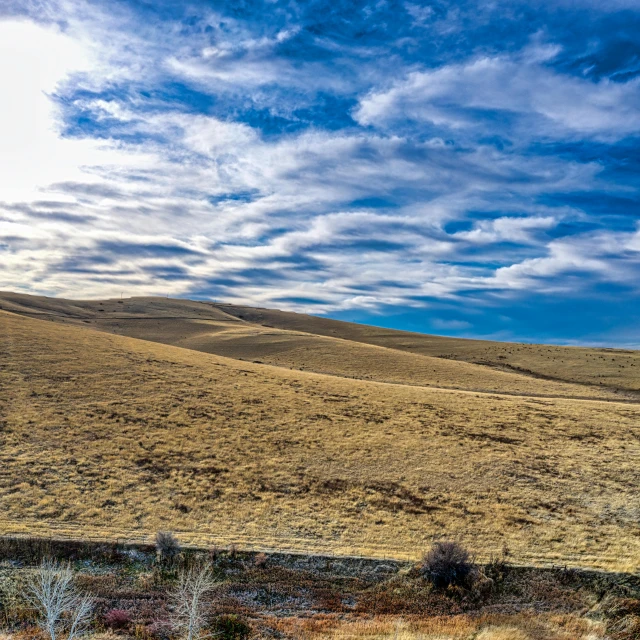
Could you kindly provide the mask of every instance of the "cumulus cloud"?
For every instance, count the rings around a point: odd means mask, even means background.
[[[59,82],[71,74],[88,68],[91,64],[80,44],[54,29],[41,27],[27,20],[14,19],[0,22],[0,84],[3,88],[3,98],[0,102],[0,171],[3,177],[3,198],[17,200],[32,197],[36,189],[56,180],[72,178],[79,176],[81,165],[96,160],[100,150],[93,141],[65,141],[59,137],[59,115],[51,97]]]

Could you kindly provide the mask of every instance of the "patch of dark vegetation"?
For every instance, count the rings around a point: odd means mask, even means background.
[[[148,472],[154,479],[161,478],[169,478],[171,474],[171,470],[169,466],[161,460],[154,460],[149,457],[144,456],[136,459],[135,464],[143,470]]]
[[[394,482],[378,482],[361,485],[339,478],[332,478],[314,482],[312,486],[303,485],[307,491],[312,489],[321,494],[343,494],[350,490],[360,494],[366,494],[362,497],[374,508],[394,513],[401,512],[412,514],[424,514],[439,510],[439,506],[398,483]]]
[[[585,615],[604,622],[609,639],[638,640],[640,627],[640,576],[561,568],[545,569],[512,565],[507,552],[485,564],[473,562],[472,553],[456,542],[438,542],[419,564],[367,559],[240,551],[234,548],[194,549],[182,547],[174,535],[158,535],[158,555],[153,545],[116,545],[21,538],[0,538],[0,612],[4,627],[19,640],[45,640],[40,632],[33,631],[33,611],[15,599],[5,585],[11,582],[19,587],[26,567],[37,565],[43,556],[71,562],[75,575],[75,585],[82,593],[91,593],[94,599],[93,631],[107,630],[140,640],[175,640],[178,636],[172,624],[173,610],[171,596],[185,571],[207,565],[213,585],[203,613],[203,632],[213,637],[241,640],[256,637],[301,638],[301,634],[283,632],[287,620],[315,620],[319,626],[322,620],[360,620],[380,616],[397,616],[406,619],[424,619],[436,616],[488,616]]]
[[[358,599],[355,608],[356,612],[362,614],[372,613],[378,615],[422,615],[437,616],[458,615],[464,612],[465,610],[458,598],[454,598],[449,594],[434,591],[428,583],[423,580],[408,580],[396,579],[389,582],[376,585],[362,593]]]
[[[338,478],[333,478],[324,480],[318,483],[317,487],[317,491],[321,493],[327,493],[344,492],[350,488],[350,483],[346,480]]]
[[[19,536],[1,536],[0,541],[0,561],[16,561],[27,564],[36,565],[46,558],[56,558],[60,560],[73,562],[83,560],[94,562],[115,563],[125,561],[130,557],[128,552],[134,548],[143,553],[149,553],[153,551],[153,545],[132,545],[126,546],[118,542],[97,542],[73,540],[61,540],[46,538]]]
[[[250,625],[242,618],[235,614],[221,616],[216,619],[211,626],[212,635],[223,640],[244,640],[250,636],[252,630]]]
[[[422,574],[437,590],[453,586],[462,586],[468,583],[472,572],[473,566],[470,554],[463,546],[456,542],[445,541],[436,542],[424,558],[421,567]]]
[[[376,507],[387,511],[396,512],[400,511],[411,514],[418,514],[429,513],[438,509],[438,506],[426,501],[426,499],[414,493],[407,488],[395,482],[379,482],[365,485],[365,489],[371,490],[377,492],[381,496],[372,500],[372,504]]]
[[[165,531],[161,531],[156,534],[155,542],[156,552],[160,561],[165,562],[172,562],[177,558],[181,551],[181,546],[178,540],[172,532]]]
[[[470,433],[466,435],[471,439],[478,440],[486,440],[500,444],[519,445],[523,443],[523,440],[502,435],[498,435],[486,433]]]

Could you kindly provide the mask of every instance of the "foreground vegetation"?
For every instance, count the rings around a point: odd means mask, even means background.
[[[81,628],[93,638],[152,640],[196,640],[214,636],[223,640],[267,638],[318,640],[355,638],[365,640],[389,638],[408,640],[631,640],[640,637],[640,579],[632,576],[570,570],[524,568],[511,565],[505,556],[484,564],[472,564],[462,578],[440,582],[419,564],[315,556],[247,553],[231,549],[189,550],[167,555],[148,547],[0,538],[0,622],[6,637],[15,640],[51,640],[44,611],[29,594],[42,578],[42,558],[58,557],[54,565],[62,575],[71,569],[72,580],[65,591],[75,597],[55,624],[53,633],[67,640],[81,600],[90,601],[90,614]]]
[[[149,541],[157,530],[173,528],[185,542],[210,546],[236,543],[245,548],[304,551],[412,559],[435,539],[453,536],[472,546],[482,562],[508,545],[515,561],[636,571],[640,565],[638,470],[640,461],[640,405],[607,401],[512,396],[374,383],[272,367],[0,312],[0,532]]]

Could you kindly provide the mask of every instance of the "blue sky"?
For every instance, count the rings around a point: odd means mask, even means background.
[[[72,297],[156,295],[210,299],[314,313],[397,328],[459,336],[579,344],[640,346],[640,4],[639,0],[528,2],[279,1],[173,2],[158,0],[3,0],[0,13],[0,289]]]

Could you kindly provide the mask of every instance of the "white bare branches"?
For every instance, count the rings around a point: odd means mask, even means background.
[[[65,628],[69,630],[67,640],[74,640],[83,634],[90,622],[94,604],[93,598],[89,595],[82,595],[73,584],[73,573],[70,566],[61,564],[53,560],[44,560],[29,582],[26,593],[26,598],[30,603],[40,614],[40,625],[52,640],[56,640],[60,632]]]
[[[210,564],[206,564],[203,566],[190,568],[181,572],[178,579],[178,583],[170,595],[170,602],[172,606],[173,618],[173,626],[185,640],[198,640],[205,622],[204,608],[206,595],[214,588],[215,584]]]

